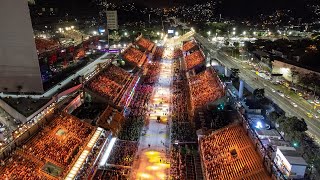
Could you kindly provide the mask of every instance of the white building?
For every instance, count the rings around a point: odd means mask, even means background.
[[[34,36],[28,4],[28,1],[24,0],[1,0],[0,13],[0,21],[1,25],[0,32],[0,92],[35,92],[39,93],[43,92],[43,89],[41,76]]]
[[[281,139],[281,135],[274,129],[269,130],[263,129],[257,129],[255,130],[257,135],[258,135],[259,139],[279,139],[277,140]]]
[[[291,147],[282,146],[278,146],[277,148],[276,155],[274,161],[277,165],[284,175],[290,178],[299,178],[299,179],[304,177],[305,171],[308,164],[306,162],[298,153],[295,148]]]
[[[107,23],[108,29],[115,30],[119,29],[118,28],[118,20],[117,11],[107,11]]]

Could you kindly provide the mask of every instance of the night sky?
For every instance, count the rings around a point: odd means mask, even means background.
[[[295,9],[303,12],[306,5],[306,1],[312,1],[310,0],[213,0],[213,1],[219,2],[218,13],[224,16],[235,17],[242,17],[255,16],[264,13],[268,14],[278,9]],[[135,2],[137,5],[151,7],[164,7],[184,5],[188,4],[189,5],[195,3],[205,3],[211,0],[108,0],[106,1],[118,4],[123,4]],[[52,1],[61,4],[65,7],[71,7],[73,10],[78,8],[85,10],[85,7],[88,11],[88,8],[93,6],[95,0],[37,0],[37,2],[45,1],[48,2]]]

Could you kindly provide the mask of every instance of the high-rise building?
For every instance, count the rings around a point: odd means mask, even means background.
[[[0,92],[36,92],[40,93],[43,92],[43,88],[37,53],[32,25],[28,5],[28,1],[24,0],[2,0],[0,8],[0,21],[1,25],[0,32]]]
[[[108,29],[115,30],[113,29],[118,29],[118,20],[117,11],[107,11],[106,16],[107,14],[107,23]]]

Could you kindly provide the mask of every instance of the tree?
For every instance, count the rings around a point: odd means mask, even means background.
[[[291,72],[292,84],[294,84],[294,79],[296,79],[296,78],[299,74],[299,73],[295,67],[292,67],[291,70]]]
[[[234,80],[238,81],[239,80],[239,76],[240,70],[236,68],[231,68],[231,75],[230,76],[232,80]]]
[[[270,121],[273,121],[271,122],[276,123],[277,120],[280,116],[280,114],[275,111],[271,112],[268,116]]]
[[[255,100],[258,101],[262,100],[265,96],[264,94],[265,92],[263,88],[260,89],[259,87],[257,90],[256,88],[253,92],[253,95]]]

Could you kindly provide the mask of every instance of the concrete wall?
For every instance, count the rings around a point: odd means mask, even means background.
[[[17,87],[21,86],[21,92],[43,92],[43,89],[38,59],[34,37],[28,5],[26,0],[1,0],[0,11],[0,21],[1,25],[0,32],[0,91],[14,92],[18,92],[19,88]]]
[[[291,81],[292,81],[292,78],[291,69],[294,68],[299,74],[304,75],[310,73],[315,73],[319,75],[320,75],[320,73],[313,71],[300,67],[293,65],[280,61],[274,60],[272,63],[272,73],[277,74],[283,74],[283,76],[286,80]],[[299,80],[296,78],[294,78],[293,80],[295,83]]]
[[[4,101],[1,98],[0,101],[0,107],[2,108],[9,114],[14,118],[19,120],[23,123],[27,122],[27,118],[16,110],[9,105]]]

